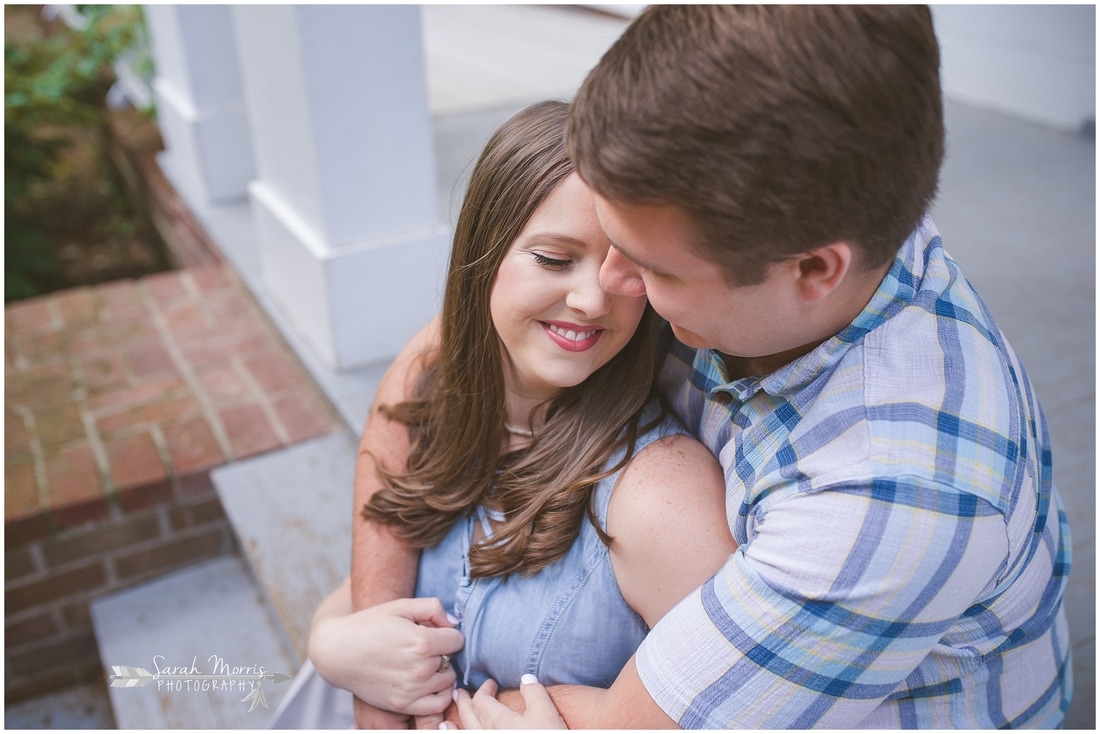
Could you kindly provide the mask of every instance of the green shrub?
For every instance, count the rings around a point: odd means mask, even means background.
[[[112,64],[144,37],[143,17],[139,6],[76,6],[87,23],[78,31],[59,24],[52,32],[18,40],[5,39],[5,302],[51,290],[57,286],[56,262],[49,244],[51,232],[60,224],[40,212],[40,200],[63,171],[59,170],[74,128],[102,129],[104,122],[104,99],[114,79]],[[8,6],[5,13],[23,10]]]

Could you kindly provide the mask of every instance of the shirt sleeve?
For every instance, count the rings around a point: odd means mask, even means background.
[[[987,503],[954,490],[895,478],[866,487],[842,487],[795,495],[774,504],[752,523],[751,536],[711,579],[676,606],[654,628],[638,651],[637,664],[643,684],[660,707],[684,728],[846,728],[859,724],[908,677],[970,605],[992,591],[1008,557],[1004,518]]]

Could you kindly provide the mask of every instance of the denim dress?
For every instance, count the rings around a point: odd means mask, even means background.
[[[468,568],[468,555],[476,523],[482,526],[486,538],[492,536],[490,511],[480,505],[476,512],[457,522],[437,546],[422,551],[416,590],[417,597],[438,597],[449,612],[459,620],[458,629],[466,636],[465,647],[452,658],[461,686],[473,690],[490,677],[504,689],[518,687],[523,673],[535,674],[542,684],[580,684],[608,688],[649,631],[643,619],[629,607],[621,592],[612,567],[609,550],[586,517],[578,536],[565,556],[535,574],[471,579]],[[594,507],[600,525],[605,531],[610,496],[623,469],[601,480],[594,491]],[[637,440],[636,453],[663,436],[685,432],[670,418]],[[620,450],[608,463],[613,466],[624,455]]]
[[[565,556],[534,575],[470,579],[467,568],[467,558],[475,522],[480,523],[491,538],[490,515],[483,507],[469,517],[458,521],[438,545],[422,552],[416,591],[417,597],[439,597],[446,609],[461,621],[458,628],[466,636],[465,647],[452,658],[459,684],[472,690],[491,676],[504,689],[517,688],[523,673],[534,673],[543,684],[580,684],[609,687],[646,635],[647,627],[622,596],[611,565],[609,552],[586,517],[572,546]],[[278,729],[354,728],[352,694],[324,682],[307,659],[291,684],[267,727]],[[599,482],[593,494],[599,525],[606,530],[607,509],[621,470]],[[636,453],[663,436],[687,432],[670,418],[637,440]],[[623,455],[619,451],[608,464],[613,466]]]

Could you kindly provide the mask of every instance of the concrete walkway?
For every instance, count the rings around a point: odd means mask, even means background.
[[[1073,564],[1066,598],[1074,657],[1075,693],[1065,727],[1092,729],[1095,725],[1095,271],[1095,141],[1054,131],[988,112],[948,103],[948,154],[933,214],[947,248],[982,295],[1028,371],[1046,415],[1053,447],[1054,479],[1064,500],[1073,536]]]

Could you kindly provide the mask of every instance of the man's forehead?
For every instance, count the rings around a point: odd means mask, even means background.
[[[613,247],[623,256],[637,265],[648,270],[657,271],[663,270],[653,259],[676,255],[686,251],[688,231],[683,212],[673,205],[656,203],[636,204],[617,202],[602,198],[596,195],[597,216]]]
[[[655,264],[640,257],[631,250],[629,246],[625,247],[616,242],[614,239],[611,239],[611,246],[620,254],[639,267],[654,272],[658,272],[661,270]]]

